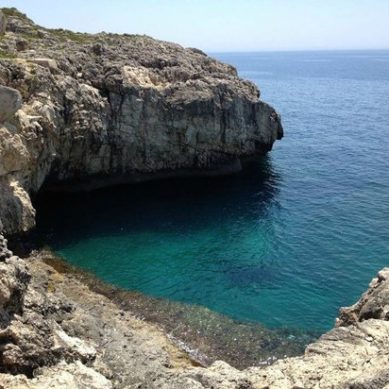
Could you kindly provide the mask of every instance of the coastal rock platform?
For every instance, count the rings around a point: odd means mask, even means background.
[[[94,291],[81,279],[50,265],[47,259],[48,253],[36,252],[26,259],[21,259],[8,250],[6,239],[0,237],[0,387],[7,388],[178,388],[221,388],[385,388],[389,383],[389,268],[381,270],[371,282],[367,291],[356,304],[348,308],[342,308],[335,328],[307,347],[304,356],[282,359],[269,366],[260,366],[239,370],[219,360],[207,367],[201,366],[175,342],[166,335],[159,326],[143,321],[117,300],[113,300]]]

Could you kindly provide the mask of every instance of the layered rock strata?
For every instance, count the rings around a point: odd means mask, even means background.
[[[242,158],[265,153],[283,133],[279,117],[274,109],[259,99],[259,92],[255,85],[238,77],[236,69],[213,59],[196,49],[185,49],[176,44],[159,41],[146,36],[107,34],[87,35],[64,30],[51,30],[38,26],[15,9],[3,9],[0,20],[7,16],[7,23],[1,22],[5,32],[0,39],[0,202],[0,219],[7,234],[21,233],[34,227],[35,213],[29,198],[46,183],[54,185],[65,181],[67,189],[86,189],[104,185],[183,174],[221,174],[240,170]]]

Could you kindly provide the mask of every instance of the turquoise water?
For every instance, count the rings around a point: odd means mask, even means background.
[[[282,115],[286,137],[276,144],[272,152],[241,175],[215,179],[189,179],[111,188],[88,194],[61,195],[59,207],[57,198],[44,197],[38,203],[39,211],[38,230],[43,240],[68,261],[95,273],[105,281],[150,295],[203,306],[237,319],[263,323],[267,326],[325,331],[332,326],[339,307],[352,304],[366,288],[370,280],[378,270],[389,263],[389,51],[367,51],[363,52],[324,52],[217,54],[218,58],[237,67],[241,76],[252,80],[260,87],[263,99],[276,107]]]

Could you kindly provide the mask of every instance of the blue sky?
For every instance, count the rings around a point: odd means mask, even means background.
[[[64,0],[60,1],[46,0],[20,0],[0,1],[0,6],[14,6],[26,13],[39,24],[48,27],[62,27],[78,31],[93,32],[105,31],[109,32],[146,34],[160,39],[174,41],[188,47],[197,47],[209,52],[226,51],[287,50],[338,49],[389,49],[389,0],[219,0]]]

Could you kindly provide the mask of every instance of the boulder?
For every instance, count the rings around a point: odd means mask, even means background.
[[[57,64],[55,60],[48,58],[35,58],[30,61],[41,66],[49,69],[53,71],[59,70],[58,69]]]
[[[0,123],[4,122],[13,116],[17,110],[21,108],[22,102],[22,98],[20,92],[15,89],[0,85]]]

